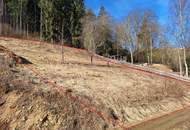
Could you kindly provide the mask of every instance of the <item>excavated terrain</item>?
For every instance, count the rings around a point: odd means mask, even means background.
[[[190,103],[190,93],[189,84],[166,78],[126,68],[123,68],[115,64],[111,64],[108,67],[106,62],[98,58],[94,58],[94,64],[90,65],[90,55],[84,50],[80,50],[67,47],[64,47],[66,63],[61,64],[61,47],[48,44],[38,44],[27,41],[15,40],[0,40],[0,45],[7,48],[16,55],[20,56],[21,60],[14,60],[13,65],[10,65],[0,70],[4,72],[0,76],[4,78],[5,69],[9,77],[6,84],[6,80],[2,80],[0,100],[0,126],[4,128],[8,127],[22,129],[66,129],[70,130],[75,129],[93,130],[108,129],[122,129],[117,124],[121,122],[126,125],[129,125],[156,116],[184,107]],[[103,118],[94,111],[90,111],[88,107],[82,107],[81,103],[76,100],[72,100],[65,92],[65,91],[77,96],[80,100],[88,102],[87,104],[94,107],[107,115],[111,122]],[[51,80],[59,87],[64,88],[64,92],[54,89],[55,86],[42,82],[37,74],[35,73],[27,66],[32,66],[41,76]],[[15,62],[28,64],[17,65],[14,67]],[[8,88],[8,92],[4,91]]]
[[[120,129],[109,124],[95,114],[87,110],[83,109],[79,103],[72,100],[65,94],[57,91],[50,86],[41,81],[32,73],[21,66],[26,64],[20,59],[19,66],[16,62],[18,58],[9,57],[15,55],[9,55],[7,52],[3,54],[1,49],[0,56],[0,130],[80,130],[88,130],[97,129],[95,130],[104,129]]]

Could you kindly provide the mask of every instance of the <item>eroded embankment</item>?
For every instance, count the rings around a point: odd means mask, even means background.
[[[70,48],[65,48],[65,54],[68,64],[60,64],[61,59],[60,52],[60,48],[55,48],[49,45],[38,45],[31,43],[23,43],[20,41],[1,41],[0,44],[4,45],[15,52],[19,55],[28,59],[34,64],[37,71],[41,75],[54,82],[59,86],[62,86],[81,98],[90,102],[90,105],[96,106],[97,109],[100,110],[113,119],[121,122],[126,125],[147,119],[164,113],[173,111],[179,107],[182,107],[186,105],[190,102],[189,89],[188,85],[173,80],[158,76],[142,74],[137,71],[133,71],[130,69],[126,69],[113,65],[107,68],[107,62],[103,62],[95,58],[95,65],[90,65],[89,62],[90,57],[88,55],[85,51],[76,51]],[[110,126],[108,122],[104,128],[104,123],[100,129],[106,129],[108,124],[110,130]],[[85,110],[83,107],[81,110]],[[97,118],[100,120],[103,118]]]
[[[52,130],[56,129],[63,130],[77,130],[81,129],[90,130],[94,129],[95,130],[117,129],[111,124],[110,124],[87,109],[82,108],[81,104],[70,99],[70,97],[54,89],[46,83],[40,81],[40,80],[35,74],[30,72],[26,69],[21,66],[16,65],[15,59],[6,53],[2,53],[1,50],[0,57],[0,129],[7,130],[15,129],[24,130]]]

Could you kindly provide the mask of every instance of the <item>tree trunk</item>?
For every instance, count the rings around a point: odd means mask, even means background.
[[[179,64],[180,76],[184,75],[183,74],[182,69],[182,64],[181,59],[180,50],[178,48],[178,56]]]
[[[119,54],[119,46],[117,41],[117,58]]]
[[[150,63],[152,66],[153,56],[153,48],[152,43],[153,43],[151,38],[150,43]]]
[[[93,64],[93,54],[91,54],[91,64]]]
[[[26,37],[26,24],[24,24],[22,28],[22,33],[23,37]]]
[[[16,26],[16,34],[18,34],[19,30],[19,28],[18,25],[19,27],[18,22],[19,20],[17,19],[19,19],[17,14],[15,26]]]
[[[62,49],[62,56],[61,63],[64,63],[65,62],[64,53],[64,45],[63,36],[63,32],[64,28],[63,27],[63,23],[62,26],[62,32],[61,37]]]
[[[0,35],[2,35],[2,15],[0,11]]]
[[[149,49],[150,49],[148,45],[146,45],[147,57],[147,62],[149,66],[150,62],[150,55],[149,57],[150,53],[149,55],[150,51]],[[146,38],[146,43],[148,43],[148,40]]]
[[[147,64],[149,65],[150,64],[150,60],[149,51],[149,47],[147,47],[146,51],[147,49]]]
[[[37,29],[36,22],[37,24],[36,20],[37,22],[36,18],[37,20],[36,16],[37,10],[36,12],[37,9],[35,8],[37,8],[35,4],[34,13],[35,11],[34,15],[35,13],[34,20],[35,24],[34,25],[34,31],[36,34],[37,31]]]
[[[150,64],[150,57],[151,56],[147,55],[147,58],[148,62],[147,60],[149,66]]]
[[[29,31],[28,22],[26,26],[28,27],[26,27],[26,31],[27,39],[29,35]]]
[[[4,6],[3,0],[1,0],[0,7],[0,35],[1,35],[3,30],[2,28],[3,26],[2,27],[3,21],[3,10],[4,12],[3,4]]]
[[[43,15],[42,17],[42,7],[40,10],[40,40],[44,40],[42,38],[42,26],[43,24],[42,21],[43,23],[42,19]]]
[[[19,17],[20,21],[18,22],[20,22],[19,29],[20,35],[22,35],[22,0],[20,0],[20,19]]]
[[[183,48],[184,55],[184,59],[185,71],[185,76],[188,77],[188,68],[186,56],[186,50],[184,46]]]
[[[133,57],[133,53],[131,47],[130,49],[131,60],[131,64],[135,63],[134,62]]]
[[[61,63],[63,64],[65,62],[64,53],[64,44],[62,39],[62,56]]]

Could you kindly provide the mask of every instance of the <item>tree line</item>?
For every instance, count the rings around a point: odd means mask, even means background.
[[[1,34],[8,35],[16,35],[25,37],[34,36],[39,36],[40,40],[51,41],[60,41],[62,37],[66,42],[72,44],[73,46],[80,47],[80,43],[79,39],[82,31],[82,27],[81,18],[83,17],[85,10],[84,4],[83,0],[1,0],[3,6],[1,7],[2,11],[1,12],[3,13],[1,21],[4,25],[4,28],[3,33],[1,30]]]
[[[105,56],[113,55],[120,56],[127,56],[128,62],[135,63],[146,63],[150,64],[157,63],[167,64],[175,70],[180,72],[180,75],[184,75],[188,76],[190,63],[190,55],[187,48],[190,46],[190,14],[188,13],[190,10],[190,0],[170,0],[169,19],[166,25],[161,25],[155,11],[148,9],[132,9],[121,21],[116,21],[111,17],[108,14],[105,8],[101,7],[97,16],[92,10],[86,8],[84,4],[84,0],[0,0],[0,35],[11,35],[23,37],[36,37],[44,41],[66,43],[69,45],[80,48],[85,48],[91,53],[91,61],[92,63],[94,54],[99,54]],[[61,53],[64,53],[63,49]]]
[[[129,12],[123,20],[115,22],[109,17],[104,8],[101,8],[98,16],[95,16],[91,10],[87,10],[84,17],[83,36],[83,42],[85,47],[91,52],[92,56],[96,53],[103,55],[107,55],[112,54],[120,56],[122,51],[127,52],[123,55],[127,55],[129,60],[128,61],[132,63],[146,63],[150,65],[154,63],[164,64],[170,66],[174,70],[180,72],[180,75],[184,75],[188,77],[190,70],[190,20],[190,0],[169,0],[170,6],[168,12],[168,16],[169,18],[166,25],[160,24],[159,20],[154,11],[149,9],[134,9]]]

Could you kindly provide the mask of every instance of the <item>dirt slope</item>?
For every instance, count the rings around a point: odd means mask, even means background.
[[[0,56],[0,101],[0,130],[11,130],[15,129],[20,130],[80,130],[78,129],[84,130],[88,130],[97,129],[95,130],[104,129],[102,130],[110,129],[114,130],[115,129],[120,129],[111,125],[113,124],[107,124],[107,122],[100,118],[95,114],[87,110],[83,109],[79,103],[71,100],[68,96],[57,91],[52,88],[52,86],[48,86],[42,82],[32,73],[24,68],[19,67],[14,65],[14,59],[7,57],[1,53]]]
[[[108,116],[114,120],[119,121],[126,125],[132,124],[157,115],[172,111],[189,103],[190,103],[190,92],[189,85],[179,82],[172,80],[170,80],[156,76],[148,75],[127,69],[120,68],[119,66],[112,64],[109,68],[106,62],[96,58],[94,65],[90,65],[90,58],[87,52],[83,50],[79,50],[66,47],[64,48],[66,56],[67,64],[60,64],[61,58],[61,48],[47,44],[35,44],[28,42],[24,42],[17,40],[11,41],[13,40],[1,40],[0,44],[8,48],[14,52],[18,55],[23,57],[29,60],[41,74],[49,79],[53,80],[57,85],[62,86],[81,98],[88,101],[91,104],[108,115]],[[102,129],[107,128],[107,126],[111,127],[108,122],[105,126],[105,123],[99,118],[95,118],[94,128],[93,129]],[[86,118],[83,112],[80,118]],[[81,108],[79,108],[80,112],[85,110]],[[96,123],[99,119],[101,123]],[[28,68],[23,67],[28,71]],[[40,87],[43,89],[45,87]],[[102,126],[98,126],[98,124]]]

